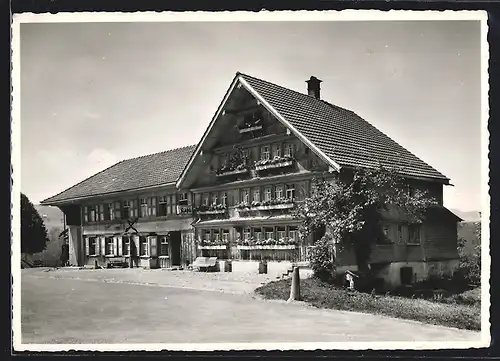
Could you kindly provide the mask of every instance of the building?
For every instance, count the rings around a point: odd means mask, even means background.
[[[439,203],[419,226],[388,212],[384,231],[391,243],[375,245],[371,261],[371,267],[391,284],[412,282],[433,273],[450,273],[457,264],[457,222],[461,220],[443,206],[443,185],[449,185],[449,179],[408,151],[353,112],[328,103],[320,97],[320,80],[312,76],[307,82],[307,93],[300,93],[242,73],[237,73],[202,138],[196,145],[123,161],[46,200],[41,203],[58,206],[65,212],[70,230],[71,264],[107,263],[111,259],[128,257],[131,253],[137,265],[147,267],[187,266],[199,255],[218,257],[220,270],[257,271],[260,260],[267,260],[267,272],[279,274],[295,262],[306,261],[309,248],[321,234],[300,238],[298,231],[298,220],[291,217],[290,210],[307,195],[314,176],[347,177],[355,167],[399,166],[413,187],[427,190]],[[337,253],[336,261],[340,269],[356,269],[352,251],[345,250]]]

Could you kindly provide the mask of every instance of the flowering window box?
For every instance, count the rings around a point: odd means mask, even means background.
[[[255,166],[255,170],[257,171],[271,169],[289,167],[293,165],[293,159],[289,159],[283,158],[284,159],[280,159],[276,160],[274,159],[266,161],[262,161],[256,162]]]
[[[233,175],[244,174],[248,172],[248,169],[246,168],[242,168],[244,169],[239,169],[224,171],[222,171],[216,174],[217,177],[222,177],[229,176]]]
[[[197,247],[201,250],[222,250],[227,248],[227,245],[201,245]]]
[[[251,208],[251,210],[268,210],[285,209],[289,209],[294,207],[294,204],[292,203],[283,203],[285,204],[266,205],[256,206]]]
[[[240,134],[255,131],[260,130],[262,129],[262,125],[256,125],[246,128],[240,128],[239,131]]]
[[[295,245],[239,245],[238,244],[237,249],[244,250],[292,250],[297,248],[297,246]]]
[[[225,210],[206,210],[204,211],[198,211],[197,213],[201,215],[210,215],[219,214],[223,214],[227,211]]]

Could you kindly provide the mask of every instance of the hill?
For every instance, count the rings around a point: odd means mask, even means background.
[[[45,266],[56,266],[59,264],[61,252],[61,248],[64,243],[64,239],[59,237],[60,232],[62,231],[64,226],[63,213],[59,208],[55,207],[39,205],[33,205],[42,218],[47,230],[49,241],[46,245],[46,249],[39,253],[32,255],[31,260],[40,260]]]
[[[450,209],[453,213],[464,220],[464,222],[476,222],[480,221],[480,212],[478,211],[462,211],[455,209]]]

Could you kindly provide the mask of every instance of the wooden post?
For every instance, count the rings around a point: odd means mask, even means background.
[[[300,277],[299,268],[298,266],[294,266],[292,276],[291,288],[290,292],[290,296],[288,300],[288,302],[301,300],[300,299]]]

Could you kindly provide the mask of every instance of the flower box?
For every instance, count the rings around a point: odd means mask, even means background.
[[[238,244],[237,249],[244,250],[290,250],[295,249],[298,247],[295,245],[251,245],[253,246],[245,245],[239,245]]]
[[[248,169],[246,168],[242,169],[238,169],[229,171],[222,172],[216,175],[218,177],[230,176],[231,175],[243,174],[248,172]]]
[[[215,245],[209,246],[205,245],[203,246],[198,246],[198,249],[203,250],[222,250],[227,248],[227,245]]]
[[[247,128],[240,128],[239,131],[240,134],[249,132],[253,131],[260,130],[262,129],[262,125],[256,125],[258,126],[254,126]]]
[[[269,210],[286,209],[290,209],[294,207],[294,203],[281,203],[283,204],[265,205],[254,206],[242,207],[238,208],[240,212],[241,211],[254,211]]]
[[[198,211],[197,213],[201,215],[208,215],[219,214],[223,214],[227,211],[225,210],[206,210],[204,211]]]
[[[293,165],[293,161],[291,160],[287,160],[289,161],[284,161],[276,163],[265,164],[261,165],[257,165],[255,166],[255,170],[260,171],[258,170],[263,170],[277,168],[288,167]]]

